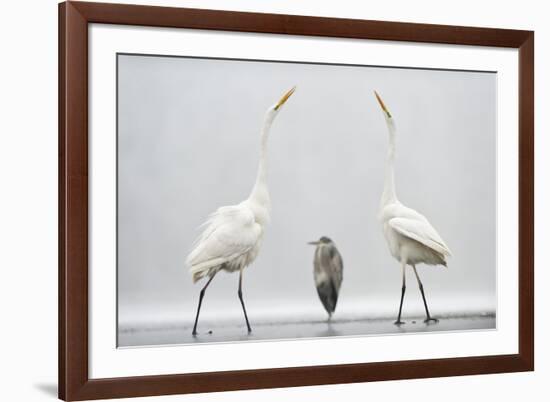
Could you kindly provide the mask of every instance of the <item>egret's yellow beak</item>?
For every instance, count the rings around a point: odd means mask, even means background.
[[[389,111],[383,101],[379,95],[375,90],[374,93],[376,97],[376,98],[380,105],[382,109],[387,115],[390,119],[392,117]]]
[[[284,94],[278,102],[275,107],[275,110],[278,110],[290,97],[295,91],[296,87],[294,85],[289,91]]]

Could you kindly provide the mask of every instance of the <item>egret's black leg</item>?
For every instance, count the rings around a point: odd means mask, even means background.
[[[196,330],[199,316],[203,298],[206,290],[216,273],[214,273],[209,279],[205,285],[202,289],[200,293],[198,306],[195,320],[193,329],[192,334],[194,336],[197,334]]]
[[[404,321],[401,321],[402,308],[406,287],[404,284],[402,287],[401,298],[400,302],[399,311],[397,319],[394,323],[394,324],[399,325],[404,324]]]
[[[401,320],[402,309],[404,297],[406,289],[406,282],[405,271],[406,265],[402,263],[402,286],[401,297],[398,316],[396,321],[393,323],[396,325],[400,325],[405,323]]]
[[[251,330],[244,302],[242,295],[242,269],[240,270],[239,279],[238,296],[240,300],[244,314],[248,331],[250,334]]]
[[[413,269],[418,282],[420,291],[422,296],[425,309],[427,318],[426,317],[425,323],[434,322],[438,322],[439,320],[435,318],[432,318],[429,312],[429,311],[425,296],[423,285],[418,274],[415,266],[413,264]]]

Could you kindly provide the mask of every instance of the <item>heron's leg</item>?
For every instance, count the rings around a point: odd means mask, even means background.
[[[242,295],[242,270],[241,268],[239,275],[239,279],[238,296],[240,300],[244,314],[248,331],[250,334],[251,330],[244,302]]]
[[[434,322],[438,322],[438,319],[434,318],[431,317],[429,311],[425,296],[423,285],[417,272],[415,265],[412,265],[415,275],[416,276],[423,300],[424,305],[427,317],[425,321],[427,323],[432,321]]]
[[[401,320],[402,309],[403,303],[406,287],[406,275],[405,268],[406,270],[406,265],[403,261],[402,266],[402,284],[401,297],[398,316],[397,319],[393,324],[400,325],[405,323]]]
[[[199,316],[203,298],[206,290],[210,283],[213,279],[217,272],[216,270],[214,273],[209,279],[205,285],[200,292],[199,300],[198,305],[196,316],[192,333],[192,335],[196,335],[197,331],[196,330]]]

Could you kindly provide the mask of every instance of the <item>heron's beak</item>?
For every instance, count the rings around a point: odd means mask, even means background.
[[[376,98],[380,105],[382,109],[387,115],[390,119],[392,117],[389,111],[383,101],[379,95],[375,90],[374,93],[376,97]]]
[[[294,86],[287,92],[286,92],[278,102],[275,107],[275,110],[278,110],[290,97],[295,91],[296,87]]]
[[[319,245],[320,242],[318,241],[312,241],[307,243],[309,245]]]

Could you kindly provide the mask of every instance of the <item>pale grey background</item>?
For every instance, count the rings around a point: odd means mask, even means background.
[[[272,217],[259,258],[244,273],[244,293],[251,321],[299,319],[303,317],[325,318],[325,313],[317,297],[312,278],[313,248],[304,244],[323,235],[333,238],[344,258],[344,280],[335,317],[392,317],[397,311],[401,284],[399,264],[389,255],[377,217],[388,140],[383,116],[372,92],[377,89],[397,121],[397,192],[402,202],[426,215],[454,252],[447,268],[419,267],[433,314],[495,312],[496,305],[496,74],[488,73],[340,66],[122,55],[118,56],[118,271],[119,323],[123,326],[192,322],[201,283],[193,285],[184,260],[199,232],[197,228],[218,206],[236,204],[247,197],[255,179],[259,144],[259,132],[266,109],[294,84],[298,88],[274,122],[269,143],[270,172],[269,183],[273,206]],[[242,314],[236,294],[238,275],[219,274],[208,290],[203,309],[204,320],[240,320]],[[413,275],[409,272],[404,314],[420,313],[423,305]]]

